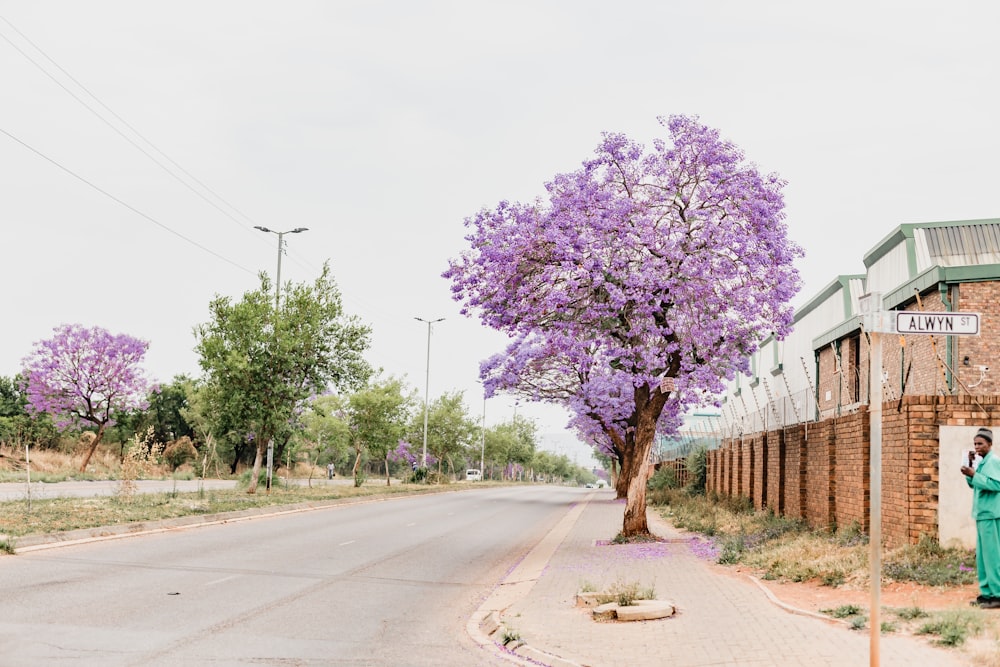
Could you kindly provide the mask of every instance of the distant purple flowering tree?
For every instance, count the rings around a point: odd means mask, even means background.
[[[389,451],[387,458],[390,462],[405,463],[412,467],[418,465],[422,455],[421,451],[415,451],[413,445],[404,439],[400,439],[396,448]],[[427,465],[432,466],[439,461],[430,453],[427,454]]]
[[[628,486],[623,535],[647,534],[645,486],[654,434],[666,407],[671,418],[720,391],[735,372],[747,370],[746,359],[766,334],[786,335],[793,317],[788,303],[801,284],[793,263],[802,250],[787,238],[781,178],[761,175],[734,144],[720,138],[719,132],[689,117],[675,116],[660,122],[668,128],[671,141],[656,140],[650,150],[620,134],[606,133],[594,156],[575,172],[557,175],[546,185],[547,197],[528,204],[504,201],[467,219],[469,248],[445,273],[463,310],[515,339],[505,354],[484,362],[481,372],[488,394],[501,389],[563,404],[621,438]]]
[[[113,423],[113,413],[133,409],[144,409],[151,386],[140,366],[149,343],[124,334],[115,335],[100,327],[86,328],[79,325],[63,325],[54,329],[55,334],[52,338],[36,342],[31,354],[21,362],[29,410],[35,413],[49,413],[61,428],[87,421],[97,426],[96,436],[86,453],[80,468],[83,473],[104,435],[107,427]]]

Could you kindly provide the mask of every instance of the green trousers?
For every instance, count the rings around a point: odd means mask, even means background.
[[[976,521],[977,537],[976,559],[979,587],[982,595],[990,597],[1000,598],[1000,519]]]

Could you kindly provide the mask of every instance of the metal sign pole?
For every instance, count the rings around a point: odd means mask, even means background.
[[[870,429],[870,558],[871,571],[870,576],[871,593],[870,618],[870,666],[875,667],[879,666],[880,638],[881,623],[880,618],[881,566],[882,539],[881,534],[882,430],[882,401],[883,397],[882,378],[882,334],[878,331],[870,332],[870,403],[869,407]]]
[[[880,638],[881,624],[880,617],[882,536],[881,531],[882,471],[882,406],[883,398],[882,375],[883,364],[882,355],[882,334],[893,331],[888,324],[881,293],[873,292],[863,296],[858,300],[862,326],[868,335],[869,346],[869,441],[870,495],[870,525],[869,529],[870,551],[870,578],[871,598],[869,615],[870,629],[870,667],[877,667],[880,663]]]

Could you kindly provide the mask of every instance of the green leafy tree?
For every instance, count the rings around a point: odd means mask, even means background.
[[[207,396],[213,410],[245,432],[254,444],[254,463],[248,493],[255,493],[262,463],[270,440],[282,441],[288,437],[297,418],[297,412],[310,396],[323,393],[331,389],[354,389],[364,385],[371,374],[371,368],[361,355],[369,345],[370,328],[343,313],[340,295],[327,265],[313,284],[286,284],[279,308],[273,304],[271,286],[267,277],[262,274],[260,289],[245,293],[241,302],[235,303],[228,297],[218,297],[210,303],[211,321],[195,327],[200,363],[209,380]]]
[[[192,439],[196,439],[196,433],[192,425],[188,423],[183,414],[184,409],[188,406],[188,392],[192,385],[192,379],[185,375],[176,375],[171,382],[160,386],[159,391],[152,393],[149,398],[149,404],[146,412],[149,424],[153,429],[153,436],[155,441],[164,443],[176,440],[186,436]]]
[[[373,459],[381,460],[384,464],[387,485],[390,485],[389,462],[389,454],[406,434],[407,425],[412,416],[412,409],[416,402],[414,392],[408,389],[400,379],[389,378],[384,380],[377,381],[350,396],[349,401],[349,416],[353,434],[360,446],[366,449]]]
[[[229,474],[235,474],[238,463],[242,458],[249,442],[244,434],[232,421],[233,415],[228,412],[217,412],[214,407],[222,393],[214,383],[202,380],[190,381],[184,389],[187,397],[186,406],[179,410],[183,418],[192,428],[195,434],[194,439],[202,443],[201,473],[207,475],[208,470],[213,470],[217,476],[221,476],[220,465],[229,460]]]
[[[428,406],[427,452],[438,460],[438,472],[442,473],[443,460],[447,459],[453,471],[455,458],[460,455],[465,459],[465,455],[473,445],[478,445],[479,426],[478,419],[470,415],[463,401],[463,393],[458,391],[444,394]],[[423,410],[417,410],[412,420],[409,435],[410,441],[422,448],[423,439]]]
[[[507,459],[507,452],[516,446],[516,435],[513,430],[503,424],[499,424],[487,429],[485,435],[485,463],[490,469],[489,477],[493,479],[497,478],[496,470],[500,470],[499,478],[503,478]]]
[[[350,462],[351,430],[347,418],[347,397],[329,394],[314,398],[301,417],[303,427],[302,436],[306,441],[310,459],[318,465],[324,466],[329,463],[333,463],[336,469],[344,469]]]
[[[517,416],[508,421],[500,423],[487,430],[486,441],[486,448],[490,455],[490,460],[502,468],[502,478],[516,479],[520,471],[530,468],[537,446],[537,425],[532,421]]]
[[[0,376],[0,442],[10,444],[29,443],[42,448],[51,448],[59,445],[59,433],[49,415],[42,413],[31,415],[27,409],[27,399],[23,391],[23,379],[19,374],[11,378]]]

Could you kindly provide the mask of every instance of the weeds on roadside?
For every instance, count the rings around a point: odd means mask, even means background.
[[[898,581],[913,581],[934,586],[951,585],[963,585],[975,583],[977,579],[974,551],[957,548],[944,548],[932,536],[924,535],[916,545],[910,545],[887,554],[883,572],[886,577]]]
[[[930,615],[920,607],[914,606],[894,610],[894,612],[897,617],[904,620],[913,620],[919,618],[924,618]]]
[[[501,636],[502,645],[506,646],[512,643],[520,642],[521,636],[517,630],[504,626]]]
[[[16,552],[16,541],[12,538],[8,537],[0,538],[0,553],[5,553],[9,555],[14,555]]]
[[[821,609],[819,612],[838,619],[843,619],[861,614],[862,610],[859,606],[851,604],[846,605],[842,605],[838,607],[830,609]]]
[[[155,442],[153,438],[153,428],[149,427],[142,435],[135,433],[124,452],[121,467],[118,494],[119,500],[125,503],[131,503],[138,488],[137,480],[151,473],[157,464],[159,457],[163,450],[163,444]]]
[[[938,636],[936,643],[947,646],[961,646],[969,636],[978,634],[982,631],[984,624],[982,613],[971,610],[953,610],[936,613],[933,618],[922,625],[916,630],[916,634],[925,635],[929,634]]]
[[[764,579],[795,581],[815,580],[824,585],[836,587],[851,583],[863,584],[868,578],[868,539],[856,521],[835,532],[811,529],[802,521],[776,515],[769,511],[754,511],[749,499],[720,497],[713,493],[703,496],[693,496],[682,489],[666,490],[661,496],[667,504],[660,510],[675,526],[703,534],[711,539],[705,553],[717,554],[716,561],[721,564],[740,564],[760,570]],[[908,581],[934,586],[971,584],[976,581],[974,552],[956,548],[943,548],[934,538],[925,536],[919,543],[886,552],[883,575],[887,580]]]
[[[596,597],[598,604],[616,603],[620,606],[633,606],[637,600],[654,600],[656,595],[655,586],[644,587],[637,581],[625,581],[619,577],[613,584],[602,591]]]

